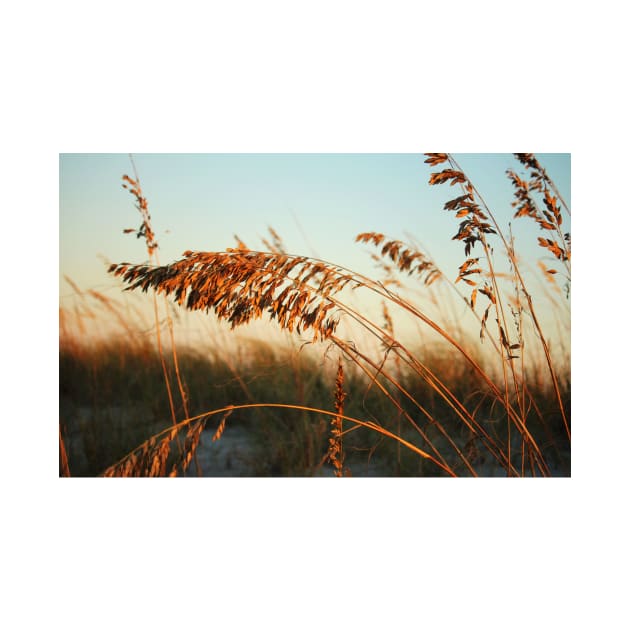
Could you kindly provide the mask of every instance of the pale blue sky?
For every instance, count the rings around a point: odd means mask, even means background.
[[[453,279],[464,257],[462,243],[450,241],[460,221],[442,209],[444,202],[460,193],[458,187],[427,185],[431,170],[421,154],[133,154],[160,247],[160,261],[164,264],[176,259],[187,249],[212,251],[234,246],[235,233],[252,249],[262,248],[261,239],[268,236],[267,227],[272,226],[283,238],[289,252],[317,256],[364,273],[374,273],[367,246],[354,244],[354,237],[362,231],[377,231],[404,240],[407,233],[414,236]],[[143,262],[147,256],[144,242],[122,232],[126,228],[137,228],[141,220],[130,194],[120,186],[123,173],[133,175],[128,154],[60,154],[60,296],[72,293],[62,276],[68,275],[83,288],[106,289],[117,285],[106,273],[102,256],[113,262]],[[453,154],[488,202],[496,217],[505,227],[513,214],[511,185],[505,175],[505,169],[524,170],[511,154],[486,154]],[[570,154],[538,154],[539,159],[570,204]],[[512,222],[520,251],[531,259],[545,254],[535,243],[540,232],[533,221],[521,219]]]

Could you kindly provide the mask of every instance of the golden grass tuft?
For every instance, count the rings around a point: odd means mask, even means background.
[[[338,267],[303,257],[239,249],[222,252],[185,252],[183,259],[167,266],[131,265],[127,263],[110,266],[109,271],[130,285],[129,290],[140,289],[146,292],[150,287],[167,296],[173,294],[177,303],[191,310],[213,311],[220,318],[230,323],[233,328],[261,318],[266,312],[289,332],[313,329],[313,341],[328,339],[336,330],[339,321],[328,314],[337,305],[331,297],[356,279]]]

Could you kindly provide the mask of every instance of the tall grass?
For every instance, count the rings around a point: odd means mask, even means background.
[[[265,251],[254,251],[242,244],[222,252],[187,252],[171,265],[115,263],[108,269],[131,289],[171,298],[182,309],[211,313],[234,329],[264,317],[318,349],[322,360],[336,356],[337,370],[310,366],[310,374],[330,381],[328,401],[321,391],[312,399],[277,401],[269,391],[253,393],[243,387],[247,400],[234,400],[191,416],[173,342],[172,358],[184,411],[182,420],[176,420],[172,392],[168,393],[172,422],[104,470],[105,475],[178,475],[186,471],[208,423],[218,420],[217,440],[229,424],[228,414],[282,410],[284,426],[277,424],[268,446],[282,444],[301,422],[305,434],[292,448],[311,451],[301,470],[315,473],[326,461],[338,476],[352,473],[351,457],[361,453],[367,462],[377,452],[391,462],[390,474],[547,476],[570,474],[570,374],[567,355],[554,354],[526,279],[532,277],[517,254],[510,226],[506,232],[474,185],[449,153],[428,153],[425,162],[434,169],[428,184],[457,186],[460,192],[443,206],[459,220],[453,239],[463,244],[463,259],[454,279],[417,246],[373,232],[358,233],[356,240],[375,248],[374,258],[385,278],[371,278],[330,262],[286,253],[280,238],[274,231]],[[571,211],[534,154],[514,154],[526,174],[507,171],[514,190],[515,219],[535,222],[542,232],[537,243],[557,264],[537,268],[551,291],[559,332],[570,324],[570,308],[566,307],[570,284],[571,241],[564,224]],[[479,339],[470,339],[458,325],[445,324],[413,291],[403,291],[402,278],[416,282],[421,295],[431,294],[437,307],[443,306],[447,294],[476,317]],[[404,315],[436,340],[433,350],[417,346],[397,334],[392,315]],[[369,314],[354,306],[350,295],[359,290],[379,299],[382,312]],[[147,206],[136,179],[126,178],[141,210]],[[144,221],[139,233],[151,240],[151,230]],[[160,350],[165,382],[169,382],[164,352]],[[170,444],[181,436],[184,440],[177,454]],[[261,417],[257,427],[273,426],[273,420]],[[329,438],[325,440],[322,417],[328,418]],[[284,474],[298,474],[291,467]]]

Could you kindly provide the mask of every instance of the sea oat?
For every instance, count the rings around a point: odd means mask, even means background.
[[[219,424],[215,433],[212,438],[212,442],[218,441],[222,436],[225,429],[226,422],[227,418],[232,414],[232,408],[224,414],[222,419]]]
[[[343,449],[343,422],[342,418],[344,410],[344,402],[346,395],[344,388],[344,373],[341,359],[339,359],[336,379],[335,384],[335,397],[334,408],[337,415],[331,419],[331,437],[329,441],[328,458],[334,469],[336,477],[349,476],[349,470],[343,467],[345,457]]]
[[[516,209],[515,218],[529,217],[535,220],[541,230],[554,231],[556,235],[555,239],[544,237],[538,237],[539,245],[549,251],[561,262],[568,263],[571,257],[571,248],[570,233],[562,231],[563,219],[557,196],[551,194],[546,173],[531,154],[517,154],[522,163],[534,170],[529,181],[524,180],[512,170],[508,170],[507,174],[515,189],[515,201],[511,204]],[[533,196],[532,191],[540,192],[543,197],[543,202],[546,209],[540,209]]]
[[[370,243],[378,247],[385,241],[380,251],[380,256],[389,258],[392,261],[399,271],[405,272],[409,275],[416,274],[424,278],[424,284],[430,285],[441,277],[441,273],[434,264],[421,252],[413,248],[398,240],[387,240],[383,234],[371,232],[358,234],[354,240],[358,242]],[[391,271],[387,267],[385,271]]]
[[[126,263],[111,266],[109,270],[130,285],[129,289],[155,290],[166,295],[173,295],[176,301],[190,310],[213,310],[218,317],[229,322],[233,328],[268,315],[289,332],[313,329],[313,340],[329,338],[337,328],[338,320],[328,314],[336,305],[329,299],[353,281],[353,277],[337,268],[301,257],[270,253],[239,250],[229,250],[225,252],[185,252],[183,259],[167,266],[130,265]]]

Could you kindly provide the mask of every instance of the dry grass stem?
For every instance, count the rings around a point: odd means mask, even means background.
[[[336,414],[331,420],[331,437],[329,440],[328,459],[333,466],[336,477],[349,476],[349,470],[344,467],[343,434],[343,420],[344,402],[346,395],[344,388],[344,374],[341,359],[339,359],[335,385],[335,400],[334,405]]]

